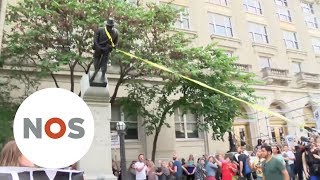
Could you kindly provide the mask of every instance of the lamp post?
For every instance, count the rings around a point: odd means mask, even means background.
[[[121,168],[121,178],[122,180],[126,180],[126,163],[125,146],[125,138],[126,124],[122,121],[118,121],[116,127],[117,131],[120,138],[120,148]]]

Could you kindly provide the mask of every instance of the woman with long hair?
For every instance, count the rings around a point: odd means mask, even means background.
[[[152,163],[154,162],[150,160],[148,161],[147,162],[147,172],[148,180],[158,180],[156,173],[156,167],[154,163]]]
[[[34,167],[35,165],[31,162],[22,154],[14,140],[11,140],[5,144],[1,152],[0,157],[0,166],[10,166],[27,167]]]

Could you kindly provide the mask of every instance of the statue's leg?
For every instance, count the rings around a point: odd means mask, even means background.
[[[110,52],[107,52],[103,53],[103,54],[101,62],[101,69],[102,73],[101,78],[102,81],[105,81],[105,77],[107,70],[107,64],[109,60],[109,56]]]
[[[100,50],[95,50],[93,57],[94,57],[94,63],[93,61],[95,71],[94,72],[91,78],[90,77],[90,81],[93,81],[96,75],[100,68],[100,62],[101,56],[102,54]]]

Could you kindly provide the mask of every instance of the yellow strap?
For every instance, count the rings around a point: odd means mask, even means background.
[[[276,113],[266,108],[260,106],[256,104],[253,104],[251,103],[236,97],[224,92],[210,86],[206,84],[177,73],[171,70],[164,66],[157,64],[145,59],[143,59],[132,54],[121,50],[117,49],[117,51],[122,53],[132,58],[134,58],[142,61],[152,66],[170,73],[175,74],[182,78],[197,84],[201,86],[219,93],[223,95],[243,103],[259,111],[261,111],[269,115],[269,116],[273,116],[277,117],[302,129],[304,128],[304,123],[298,123],[294,121],[289,119],[278,113]]]
[[[289,119],[278,113],[276,113],[268,109],[263,107],[256,104],[253,104],[251,103],[236,97],[224,92],[210,86],[206,84],[201,82],[185,76],[177,73],[171,70],[164,66],[157,64],[145,59],[143,59],[132,54],[121,50],[117,49],[117,51],[132,58],[134,58],[142,61],[152,66],[170,73],[175,74],[182,78],[192,82],[201,86],[219,93],[223,95],[243,103],[251,107],[256,110],[261,111],[269,115],[270,116],[274,116],[286,121],[287,122],[293,124],[298,127],[302,129],[304,128],[304,123],[298,123],[294,121]],[[114,48],[114,44],[111,37],[105,26],[105,30],[108,37],[111,42],[111,43]]]
[[[108,32],[106,27],[105,26],[105,31],[107,36],[111,43],[112,47],[116,47],[115,46],[113,42],[112,38],[109,32]]]

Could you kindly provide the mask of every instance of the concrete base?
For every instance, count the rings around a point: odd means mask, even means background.
[[[89,75],[84,75],[81,80],[81,91],[82,97],[89,107],[93,115],[95,122],[95,134],[93,142],[88,152],[79,162],[79,170],[84,171],[85,177],[86,180],[114,180],[118,179],[112,174],[111,137],[110,132],[111,108],[111,104],[109,103],[110,97],[108,86],[104,87],[94,87],[90,86],[89,81]]]

